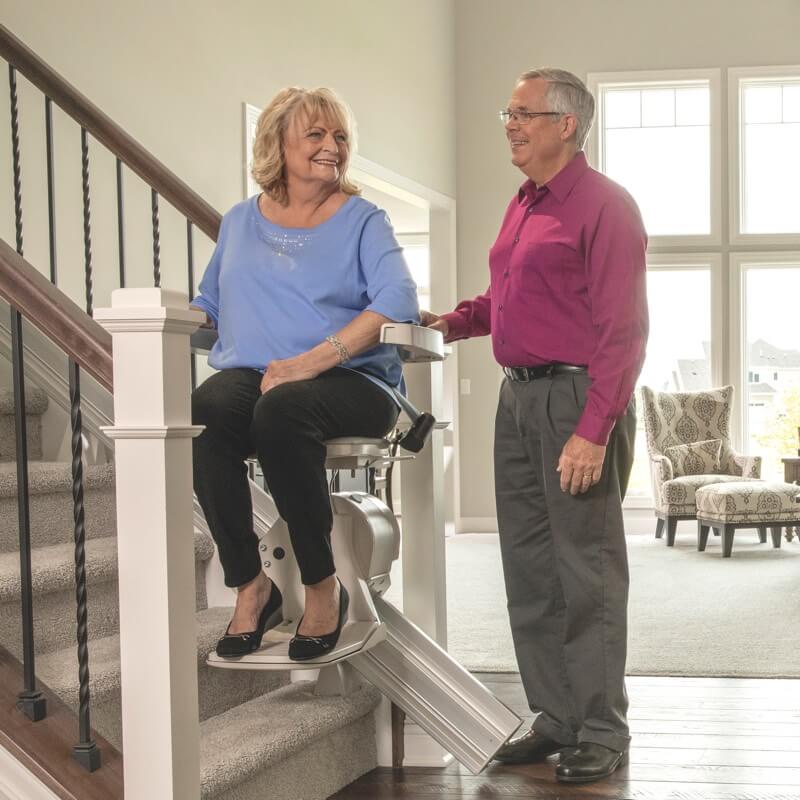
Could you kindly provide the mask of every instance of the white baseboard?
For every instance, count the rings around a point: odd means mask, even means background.
[[[497,533],[498,529],[497,517],[459,517],[456,523],[456,533]]]
[[[0,746],[0,800],[58,800],[57,796],[4,748]]]

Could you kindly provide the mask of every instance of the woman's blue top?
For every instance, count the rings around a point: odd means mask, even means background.
[[[204,310],[215,323],[219,338],[210,353],[209,364],[218,370],[245,366],[263,371],[271,360],[294,357],[310,349],[337,332],[366,309],[398,322],[419,322],[419,311],[415,285],[386,213],[361,197],[351,196],[328,220],[312,228],[285,228],[268,221],[261,213],[255,196],[234,206],[222,219],[217,245],[192,304]],[[346,365],[396,388],[402,381],[401,362],[393,345],[379,345],[348,360]]]

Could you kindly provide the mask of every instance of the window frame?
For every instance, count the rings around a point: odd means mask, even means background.
[[[728,128],[729,146],[728,150],[729,196],[729,240],[732,245],[767,245],[800,246],[800,233],[745,233],[741,231],[742,216],[743,167],[742,132],[743,127],[742,106],[742,82],[750,80],[757,81],[762,78],[765,83],[782,78],[800,78],[800,65],[787,65],[783,66],[732,67],[727,70],[728,98]]]
[[[679,247],[686,249],[709,246],[720,247],[722,242],[721,117],[721,69],[690,69],[611,72],[592,72],[587,74],[587,86],[597,101],[595,120],[587,140],[586,148],[589,161],[597,170],[604,172],[601,161],[603,125],[603,91],[612,88],[645,88],[695,82],[708,82],[710,97],[709,117],[710,213],[710,229],[708,234],[685,234],[655,235],[648,237],[652,247]]]

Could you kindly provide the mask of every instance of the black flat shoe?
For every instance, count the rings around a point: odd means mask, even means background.
[[[336,646],[346,619],[349,602],[349,596],[343,584],[339,580],[340,590],[339,618],[337,627],[333,632],[319,636],[308,636],[297,633],[289,642],[288,655],[291,660],[298,661],[307,661],[324,655],[332,650]],[[302,617],[297,629],[302,623]]]
[[[576,745],[565,745],[549,738],[531,729],[520,735],[509,740],[493,756],[494,760],[506,764],[521,764],[543,762],[548,756],[558,753],[567,753],[575,750]]]
[[[243,633],[233,634],[228,633],[230,623],[225,634],[217,643],[216,652],[218,656],[229,658],[240,657],[248,654],[260,648],[263,636],[266,631],[279,625],[283,621],[282,608],[282,595],[273,581],[271,593],[265,606],[262,610],[255,630]]]
[[[578,746],[577,750],[567,757],[562,759],[556,768],[555,773],[558,781],[572,783],[586,783],[608,777],[619,768],[628,764],[628,751],[616,751],[596,743],[584,742]]]

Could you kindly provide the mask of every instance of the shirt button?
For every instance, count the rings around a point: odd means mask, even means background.
[[[510,272],[506,271],[503,273],[504,277],[508,277]]]
[[[501,339],[501,345],[504,345],[505,344],[505,340],[503,339]]]
[[[514,243],[519,243],[520,239],[519,236],[518,236],[513,239]]]
[[[501,303],[498,307],[498,310],[501,311],[503,310],[503,306]]]

